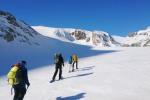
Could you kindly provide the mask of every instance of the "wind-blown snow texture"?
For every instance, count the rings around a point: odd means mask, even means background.
[[[57,81],[53,83],[48,83],[51,79],[54,72],[54,65],[50,65],[42,66],[39,68],[32,70],[29,71],[29,79],[31,83],[31,85],[29,88],[25,97],[25,100],[149,100],[150,98],[150,94],[149,96],[150,90],[150,67],[149,69],[150,61],[149,63],[150,55],[150,51],[149,53],[150,48],[103,48],[99,51],[115,51],[117,52],[112,52],[101,54],[96,55],[82,58],[79,58],[79,70],[76,70],[78,71],[72,73],[68,73],[68,65],[66,61],[65,66],[63,69],[63,75],[64,79],[60,81]],[[10,93],[10,86],[8,86],[7,82],[5,77],[1,77],[0,86],[0,96],[1,100],[12,100],[12,97]]]

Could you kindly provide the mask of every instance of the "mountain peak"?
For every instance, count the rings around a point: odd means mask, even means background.
[[[8,42],[17,41],[23,43],[32,44],[37,43],[35,41],[37,39],[35,39],[38,33],[34,30],[28,25],[24,22],[17,19],[11,14],[7,12],[3,11],[0,11],[0,38],[1,38],[6,41]],[[34,43],[32,42],[34,41]]]
[[[81,29],[65,28],[54,28],[42,26],[32,26],[34,29],[40,33],[45,36],[54,38],[64,41],[72,42],[80,44],[83,44],[95,46],[114,46],[118,43],[106,32],[100,31],[90,31]]]

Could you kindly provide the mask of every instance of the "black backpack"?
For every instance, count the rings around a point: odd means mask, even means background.
[[[22,68],[19,68],[19,69],[16,74],[16,79],[19,85],[23,80],[23,72]]]

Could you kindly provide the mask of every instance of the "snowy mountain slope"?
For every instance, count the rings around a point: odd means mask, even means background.
[[[150,44],[150,27],[146,28],[148,29],[138,31],[138,32],[131,33],[125,38],[124,38],[117,36],[110,36],[107,32],[99,31],[90,31],[78,29],[68,28],[55,28],[40,26],[35,26],[31,27],[23,21],[21,21],[17,19],[11,14],[7,12],[1,11],[0,12],[0,41],[6,40],[4,41],[9,42],[15,42],[32,45],[40,45],[40,38],[43,37],[42,35],[53,38],[63,41],[71,42],[83,45],[95,46],[104,47],[124,46],[149,46]]]
[[[120,44],[116,42],[108,33],[101,31],[93,31],[93,32],[85,30],[78,29],[66,28],[54,28],[42,26],[32,26],[32,28],[33,28],[41,34],[46,36],[54,38],[65,41],[72,42],[80,44],[88,45],[92,45],[92,46],[94,45],[102,47],[108,46],[106,47],[115,46],[119,45]]]
[[[42,55],[40,55],[41,50],[43,53],[48,48],[49,40],[45,37],[41,35],[24,22],[17,19],[11,14],[7,12],[1,11],[0,12],[0,64],[1,68],[0,72],[0,76],[6,74],[10,68],[11,64],[12,64],[20,60],[24,59],[28,60],[28,59],[32,60],[33,58],[33,56],[44,56],[44,54]],[[36,62],[37,57],[36,59],[34,59]]]
[[[68,73],[68,68],[69,70],[67,63],[63,69],[63,74],[64,80],[60,81],[57,81],[53,83],[49,83],[50,78],[51,79],[54,72],[54,65],[43,66],[43,67],[33,70],[29,71],[29,79],[31,83],[31,85],[29,88],[25,97],[25,100],[149,100],[150,98],[149,92],[150,90],[150,75],[149,71],[150,71],[149,65],[150,65],[149,61],[150,55],[149,48],[104,48],[100,50],[115,50],[120,52],[114,52],[102,55],[98,55],[90,57],[79,59],[79,70],[75,72],[71,73]],[[1,91],[0,97],[3,100],[12,100],[12,97],[10,93],[10,88],[7,84],[5,77],[4,76],[1,80],[0,85],[0,93]],[[118,59],[113,59],[115,58],[120,58]]]
[[[92,56],[103,53],[108,53],[111,51],[99,51],[91,50],[93,49],[89,46],[77,44],[71,42],[61,41],[64,39],[58,39],[54,38],[55,36],[50,38],[45,35],[45,36],[38,33],[33,29],[22,21],[17,20],[14,16],[9,13],[0,11],[0,49],[1,47],[0,54],[0,67],[1,65],[0,76],[5,75],[9,70],[11,65],[21,60],[25,60],[27,61],[29,65],[29,69],[34,69],[45,65],[52,64],[53,64],[53,57],[55,53],[61,53],[65,56],[65,60],[67,60],[70,55],[74,53],[79,54],[77,55],[81,58],[85,57]],[[68,29],[64,29],[68,32],[72,32],[72,30]],[[60,32],[60,36],[62,33],[63,32]],[[64,33],[64,35],[67,34],[69,33]],[[58,31],[57,33],[57,37],[58,37]],[[48,33],[46,32],[45,32],[46,34]]]
[[[128,37],[126,37],[126,41],[123,43],[129,46],[141,46],[139,47],[149,46],[150,41],[149,43],[150,39],[150,27],[146,28],[148,29],[137,31],[139,32],[130,33]]]
[[[39,32],[41,34],[45,36],[58,39],[66,41],[65,40],[67,41],[68,40],[72,41],[74,39],[68,34],[67,33],[67,32],[71,32],[70,33],[76,30],[74,29],[67,29],[55,28],[40,26],[32,26],[32,28]]]
[[[126,40],[126,37],[116,36],[118,35],[112,35],[112,36],[115,40],[121,44],[124,44]]]
[[[12,14],[8,13],[9,12],[0,11],[0,40],[5,40],[7,42],[18,42],[27,44],[32,45],[30,44],[35,45],[39,45],[38,41],[37,43],[38,36],[41,34],[38,33],[27,24],[26,23],[15,18]]]

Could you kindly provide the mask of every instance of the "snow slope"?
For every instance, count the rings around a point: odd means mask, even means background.
[[[117,46],[120,44],[116,42],[107,32],[99,31],[89,31],[80,29],[66,28],[56,28],[41,26],[32,26],[33,30],[34,29],[41,34],[45,36],[61,40],[62,41],[72,42],[75,43],[83,45],[95,46],[104,47],[112,47]]]
[[[119,36],[115,35],[111,36],[118,42],[122,44],[124,44],[126,40],[126,37]]]
[[[40,36],[41,38],[42,36],[40,34],[33,29],[27,24],[23,21],[16,19],[15,16],[14,16],[11,14],[7,12],[1,11],[0,12],[0,40],[4,40],[8,43],[12,43],[17,42],[21,44],[36,45],[41,45],[37,42]],[[4,45],[2,44],[0,44],[0,45]]]
[[[52,77],[54,70],[54,65],[48,65],[32,70],[29,71],[29,79],[31,83],[31,85],[29,88],[25,97],[25,100],[149,100],[150,98],[150,94],[149,96],[150,90],[150,66],[149,68],[150,62],[149,63],[150,55],[150,48],[101,48],[101,51],[117,51],[115,52],[111,52],[103,54],[81,58],[79,60],[79,70],[75,72],[71,73],[68,73],[68,64],[66,63],[64,68],[63,69],[63,74],[64,80],[60,81],[57,81],[53,83],[49,83],[49,81]],[[0,83],[0,96],[1,100],[12,100],[12,96],[10,94],[10,88],[7,84],[6,78],[2,76]]]
[[[137,31],[137,32],[130,33],[125,39],[124,44],[128,45],[129,46],[145,47],[150,46],[150,27],[145,28],[147,29]]]
[[[64,41],[66,40],[67,42],[67,40],[71,41],[75,40],[67,33],[71,33],[75,31],[75,29],[67,28],[62,29],[64,28],[56,28],[41,26],[32,26],[32,28],[39,32],[41,34],[45,36],[57,39]]]

